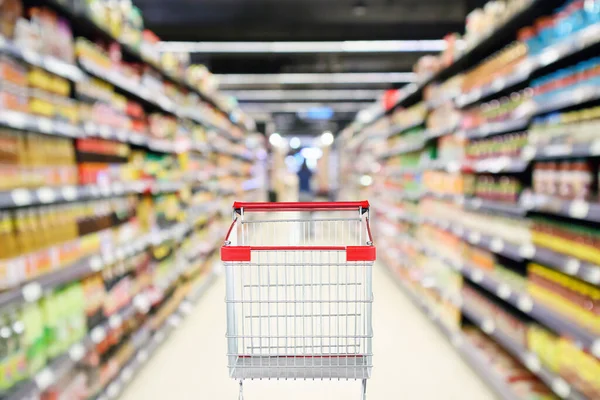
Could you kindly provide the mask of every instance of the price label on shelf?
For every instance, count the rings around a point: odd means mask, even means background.
[[[482,282],[484,278],[484,276],[483,272],[477,269],[473,269],[471,272],[471,280],[472,278],[473,282],[478,283]]]
[[[43,293],[43,289],[39,282],[30,282],[22,287],[22,295],[26,302],[35,302],[40,299]]]
[[[596,267],[590,267],[585,271],[584,276],[587,281],[591,283],[598,284],[600,283],[600,268]]]
[[[551,388],[554,393],[555,393],[562,398],[566,398],[570,396],[571,392],[571,388],[569,384],[563,379],[559,377],[557,377],[552,381]]]
[[[122,319],[121,315],[117,314],[113,315],[109,318],[109,325],[111,329],[118,329],[122,324]]]
[[[91,331],[90,336],[93,342],[97,344],[103,341],[106,337],[106,332],[104,327],[100,326],[98,326]]]
[[[533,300],[528,296],[524,295],[520,297],[519,298],[517,304],[518,308],[522,311],[526,313],[532,312],[533,308],[533,304],[534,306]]]
[[[64,187],[61,189],[61,193],[64,199],[68,201],[73,201],[77,199],[78,197],[78,193],[76,188],[72,186],[66,186],[68,187]]]
[[[42,59],[40,55],[36,52],[28,49],[23,49],[22,52],[23,59],[27,62],[31,64],[39,66],[41,63]]]
[[[481,328],[487,335],[492,334],[495,330],[495,324],[493,320],[487,319],[482,322]]]
[[[98,129],[101,137],[107,139],[111,137],[112,133],[112,132],[111,128],[105,125],[100,125]]]
[[[107,396],[111,399],[115,399],[119,394],[121,390],[121,386],[119,382],[115,381],[108,386],[107,391]]]
[[[27,124],[27,117],[25,114],[14,112],[5,112],[0,114],[5,122],[11,127],[18,129],[24,129]]]
[[[80,343],[73,345],[69,350],[69,355],[72,361],[77,362],[81,360],[84,356],[86,351],[85,352],[85,347],[81,344]]]
[[[124,194],[125,190],[125,188],[123,184],[119,182],[115,182],[117,183],[114,183],[112,188],[115,195],[120,196]]]
[[[570,217],[580,219],[586,219],[589,214],[590,208],[589,203],[581,200],[575,200],[571,202],[569,208],[568,213]]]
[[[536,252],[536,247],[531,244],[525,244],[527,245],[522,245],[519,249],[519,255],[522,257],[527,259],[531,259],[535,256]]]
[[[128,366],[126,366],[123,370],[121,374],[121,378],[123,381],[123,382],[127,383],[132,379],[133,375],[133,371],[132,367]]]
[[[139,351],[136,358],[139,363],[142,364],[148,359],[148,353],[146,349],[143,349]]]
[[[39,391],[44,391],[54,383],[55,379],[54,373],[50,368],[46,367],[35,376],[36,386],[41,390]]]
[[[37,124],[38,128],[42,133],[51,134],[54,130],[54,125],[52,121],[47,119],[41,118],[37,120]]]
[[[42,203],[47,204],[52,203],[56,201],[56,193],[54,189],[48,187],[45,187],[41,188],[36,191],[37,197],[40,201]]]
[[[89,264],[92,271],[97,272],[103,269],[104,268],[104,264],[102,260],[99,256],[92,256],[90,260],[90,264]]]
[[[579,271],[581,267],[581,262],[577,259],[571,258],[566,261],[565,266],[565,272],[568,274],[572,275],[576,275]]]
[[[497,293],[498,297],[505,300],[509,298],[510,298],[512,292],[510,286],[509,286],[506,284],[501,284],[498,286]]]
[[[541,370],[541,363],[539,359],[535,354],[528,352],[523,357],[523,361],[526,367],[532,372],[536,374]]]
[[[499,253],[503,251],[505,246],[503,240],[499,238],[493,238],[490,244],[490,249],[494,252]]]
[[[116,134],[117,140],[119,140],[121,142],[126,143],[128,140],[129,134],[128,132],[123,130],[119,130]]]
[[[475,231],[471,231],[468,236],[468,239],[470,243],[475,244],[479,244],[481,240],[481,235],[480,233]]]
[[[26,189],[16,189],[11,191],[11,196],[13,203],[17,206],[26,206],[32,204],[33,200],[33,197],[30,191]]]

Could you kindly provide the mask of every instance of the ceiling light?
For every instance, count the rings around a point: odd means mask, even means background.
[[[297,149],[301,146],[301,142],[299,138],[297,137],[293,137],[290,141],[290,147],[293,149]]]
[[[309,111],[315,108],[326,106],[335,112],[346,113],[353,113],[365,109],[373,104],[370,102],[358,102],[324,103],[315,103],[295,102],[293,103],[239,103],[240,107],[247,113],[254,115],[258,113],[301,113]]]
[[[164,52],[186,53],[225,54],[247,54],[251,53],[276,54],[353,53],[367,52],[371,53],[394,52],[439,52],[446,49],[447,43],[443,40],[365,40],[363,41],[350,41],[292,42],[159,42],[159,49]],[[366,7],[361,8],[366,11]]]
[[[274,133],[270,135],[269,140],[270,144],[276,147],[280,146],[282,143],[282,138],[280,134],[278,133]]]
[[[225,94],[231,96],[242,102],[245,101],[317,101],[340,100],[340,101],[373,100],[380,98],[383,94],[383,90],[364,90],[360,89],[354,90],[345,90],[340,90],[236,90],[223,92]]]
[[[334,137],[331,131],[325,131],[321,136],[321,142],[326,146],[330,146],[334,141]]]
[[[323,152],[320,148],[316,147],[306,147],[301,150],[301,154],[304,158],[309,159],[316,159],[314,160],[321,158],[323,154]]]
[[[415,74],[411,72],[373,72],[371,73],[306,73],[260,74],[231,74],[217,75],[221,87],[226,86],[267,85],[295,85],[318,84],[328,85],[331,84],[377,84],[381,83],[385,84],[414,82],[416,78]]]

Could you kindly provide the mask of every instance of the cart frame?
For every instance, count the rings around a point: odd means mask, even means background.
[[[315,202],[257,203],[235,202],[233,206],[233,220],[221,249],[221,256],[226,272],[226,287],[228,362],[230,376],[240,382],[240,399],[243,399],[243,380],[250,379],[332,379],[362,380],[362,400],[366,399],[366,385],[372,369],[372,267],[377,255],[369,224],[369,201],[354,202]],[[327,217],[316,217],[322,213]]]

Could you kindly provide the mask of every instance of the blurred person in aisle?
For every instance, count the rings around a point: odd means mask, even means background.
[[[304,159],[300,168],[297,173],[298,177],[299,197],[299,201],[313,201],[314,195],[311,187],[312,185],[312,181],[313,173],[308,166],[306,159]]]

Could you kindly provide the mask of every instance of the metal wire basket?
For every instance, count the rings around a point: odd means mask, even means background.
[[[228,361],[230,377],[240,381],[240,399],[243,399],[243,379],[345,379],[362,380],[362,397],[366,400],[366,381],[371,376],[372,362],[372,266],[376,256],[369,227],[369,202],[271,203],[234,203],[233,221],[221,251],[226,273]]]

